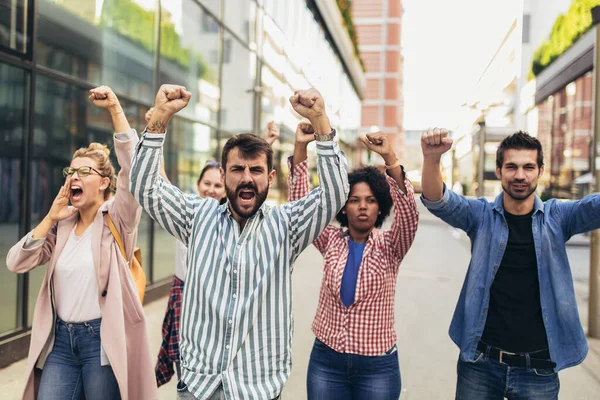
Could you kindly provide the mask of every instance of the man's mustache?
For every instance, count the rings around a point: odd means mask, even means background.
[[[256,192],[257,190],[256,186],[252,183],[244,183],[246,184],[241,184],[237,186],[236,191],[236,193],[238,193],[242,190],[252,190]]]

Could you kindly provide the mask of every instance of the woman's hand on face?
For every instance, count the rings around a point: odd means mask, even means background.
[[[72,177],[68,176],[65,181],[64,185],[60,188],[59,192],[55,198],[50,209],[48,213],[48,218],[54,223],[61,221],[77,213],[78,209],[74,208],[69,209],[69,199],[71,191],[71,178]]]
[[[92,103],[96,106],[100,108],[107,109],[112,114],[116,114],[122,112],[122,109],[119,101],[117,97],[110,87],[106,86],[101,86],[90,90],[89,93],[90,93],[89,98]]]

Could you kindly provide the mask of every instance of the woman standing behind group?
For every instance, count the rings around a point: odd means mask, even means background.
[[[365,167],[349,173],[350,192],[346,204],[336,217],[342,228],[330,224],[313,244],[324,256],[324,269],[317,312],[312,327],[316,338],[310,358],[307,376],[308,400],[390,400],[400,398],[401,383],[394,325],[394,309],[396,281],[400,264],[413,242],[418,224],[418,213],[412,186],[406,177],[386,135],[382,133],[372,133],[361,139],[368,148],[381,156],[386,166],[387,175],[372,167]],[[314,139],[312,125],[300,122],[297,129],[289,183],[289,201],[301,198],[309,192],[309,181],[306,145]],[[378,231],[393,207],[394,217],[390,230]]]
[[[27,380],[24,399],[56,400],[85,398],[89,400],[135,399],[155,399],[157,394],[143,309],[126,260],[124,260],[106,221],[106,213],[112,219],[124,243],[128,259],[132,259],[142,210],[129,191],[130,164],[138,138],[136,131],[131,129],[117,98],[110,88],[104,86],[90,90],[89,99],[97,106],[110,112],[115,130],[114,146],[121,169],[116,180],[116,194],[112,196],[115,185],[115,171],[109,158],[109,150],[105,145],[93,143],[76,151],[69,166],[64,168],[65,181],[46,216],[38,226],[12,247],[7,256],[7,267],[11,272],[24,273],[48,262],[48,267],[37,300],[34,314],[27,367]]]

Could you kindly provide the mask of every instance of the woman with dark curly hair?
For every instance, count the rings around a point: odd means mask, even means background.
[[[310,359],[307,376],[308,399],[347,399],[362,400],[399,399],[401,384],[394,325],[394,301],[397,275],[401,261],[413,242],[418,223],[418,212],[411,183],[406,177],[386,135],[380,132],[368,134],[360,140],[371,150],[382,156],[386,167],[386,175],[374,167],[361,168],[349,174],[350,194],[344,207],[336,217],[342,228],[330,224],[313,243],[324,257],[324,270],[317,312],[312,327],[316,337]],[[309,192],[309,182],[306,145],[313,140],[313,130],[309,123],[300,123],[296,131],[296,138],[289,178],[289,201],[299,199]],[[393,207],[394,217],[390,230],[378,231]]]

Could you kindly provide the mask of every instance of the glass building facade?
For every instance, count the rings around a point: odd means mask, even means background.
[[[360,124],[360,100],[358,91],[313,1],[299,0],[12,0],[0,2],[0,144],[0,257],[4,261],[9,248],[43,218],[63,181],[61,168],[69,164],[73,151],[93,141],[112,143],[112,126],[106,112],[95,108],[87,99],[87,90],[98,85],[110,85],[119,97],[132,126],[143,130],[145,113],[152,104],[157,87],[165,82],[184,85],[193,93],[192,101],[171,123],[165,146],[166,171],[171,181],[185,191],[194,191],[198,172],[209,159],[218,159],[222,144],[232,135],[244,132],[260,132],[269,120],[276,120],[283,134],[275,149],[278,178],[269,200],[275,202],[286,198],[286,157],[292,152],[294,131],[298,120],[287,100],[294,90],[314,86],[320,90],[327,102],[330,117],[345,150],[351,153]],[[6,343],[30,329],[35,301],[46,267],[40,267],[27,274],[15,275],[0,267],[0,342]],[[165,287],[174,271],[175,241],[144,214],[139,229],[138,246],[142,249],[149,288]]]

